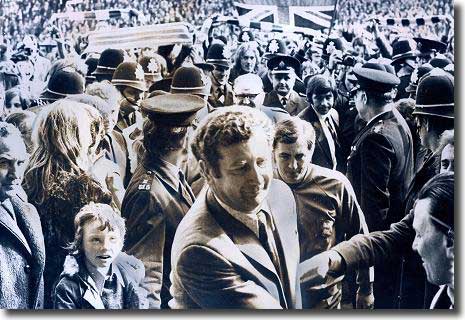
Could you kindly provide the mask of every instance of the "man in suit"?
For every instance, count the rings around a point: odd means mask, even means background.
[[[337,97],[337,88],[333,77],[322,75],[314,75],[307,84],[307,99],[309,106],[300,113],[299,117],[312,125],[315,131],[316,137],[315,150],[312,159],[312,163],[316,164],[323,167],[335,170],[341,153],[338,135],[339,124],[338,123],[338,113],[334,108]]]
[[[141,108],[148,116],[148,121],[144,127],[144,142],[145,151],[142,162],[138,166],[130,182],[122,204],[122,216],[126,218],[128,232],[125,244],[126,251],[143,261],[146,271],[143,287],[148,290],[149,308],[167,308],[167,304],[171,297],[169,292],[170,282],[169,275],[171,270],[170,260],[172,243],[177,226],[194,202],[195,197],[184,176],[182,168],[186,160],[186,150],[188,129],[195,117],[196,112],[206,106],[206,101],[200,97],[188,94],[172,94],[168,93],[146,99],[141,102]]]
[[[170,307],[182,309],[193,308],[261,308],[268,309],[301,308],[300,290],[296,272],[299,261],[299,249],[295,200],[290,189],[281,181],[273,179],[272,166],[272,149],[273,132],[271,121],[259,110],[242,106],[235,106],[230,108],[215,111],[206,118],[196,132],[192,147],[208,186],[203,189],[193,206],[178,226],[172,248],[172,279]]]
[[[300,64],[298,60],[292,56],[282,55],[278,55],[268,60],[267,65],[270,73],[273,86],[273,90],[267,93],[263,102],[263,106],[268,108],[284,110],[291,115],[296,115],[304,109],[307,105],[304,98],[295,91],[293,89],[298,74],[300,69]]]
[[[387,230],[391,223],[400,221],[403,216],[403,206],[407,193],[408,187],[413,177],[413,142],[410,130],[405,120],[391,104],[394,87],[399,84],[399,79],[395,75],[392,67],[376,60],[354,68],[354,72],[358,80],[358,85],[353,90],[355,104],[360,117],[368,123],[355,137],[351,152],[348,158],[347,175],[352,184],[363,211],[366,215],[368,227],[371,231]],[[392,266],[386,266],[375,270],[375,308],[392,308],[395,289],[396,278],[398,274]]]
[[[232,53],[226,45],[221,43],[215,43],[210,46],[207,55],[206,62],[211,64],[214,66],[214,70],[210,73],[211,79],[211,94],[208,99],[208,102],[215,108],[234,105],[234,95],[232,87],[228,82],[231,66],[231,57]]]
[[[1,202],[0,209],[0,309],[38,309],[43,308],[43,274],[45,262],[45,251],[44,242],[40,219],[34,206],[28,203],[26,195],[21,185],[29,156],[19,130],[10,124],[0,122],[0,198]]]

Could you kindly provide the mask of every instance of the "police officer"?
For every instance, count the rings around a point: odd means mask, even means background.
[[[111,82],[118,89],[121,94],[122,98],[120,101],[120,111],[115,129],[121,132],[135,123],[140,101],[143,97],[143,93],[147,91],[144,75],[144,71],[141,65],[135,62],[122,62],[116,69],[113,75]]]
[[[400,80],[397,93],[396,100],[403,98],[407,98],[409,94],[404,90],[409,84],[411,75],[417,66],[417,58],[420,52],[416,50],[416,43],[412,39],[406,38],[398,38],[392,45],[392,65],[396,68],[396,73]]]
[[[75,68],[71,67],[65,67],[53,73],[53,74],[49,80],[46,88],[40,95],[38,100],[34,101],[32,105],[34,107],[49,104],[61,99],[65,98],[69,95],[75,95],[84,93],[85,80],[83,76],[77,72]]]
[[[307,105],[306,100],[293,89],[300,69],[300,63],[296,58],[286,55],[279,55],[272,58],[267,62],[267,66],[270,71],[273,86],[273,90],[266,94],[263,104],[266,107],[282,109],[291,115],[296,115],[302,111]]]
[[[116,69],[124,60],[124,51],[120,49],[105,49],[101,54],[98,61],[96,70],[92,74],[98,82],[105,80],[111,81],[114,73]]]
[[[413,175],[413,141],[407,123],[397,110],[393,109],[391,104],[394,87],[400,83],[391,66],[374,61],[355,67],[354,72],[358,80],[358,84],[353,90],[355,104],[360,117],[368,123],[355,137],[351,153],[348,158],[347,175],[354,188],[357,198],[366,217],[367,224],[370,231],[388,229],[391,223],[399,221],[402,217],[402,206]],[[393,306],[394,283],[393,269],[391,265],[386,268],[378,268],[375,272],[375,308],[389,308]]]
[[[169,275],[171,269],[170,264],[171,246],[177,226],[185,214],[193,204],[195,198],[185,178],[181,168],[186,158],[186,150],[188,129],[198,110],[205,106],[205,101],[198,96],[186,94],[168,94],[158,95],[142,101],[141,108],[148,116],[148,120],[144,128],[144,142],[145,151],[142,162],[138,166],[128,186],[122,205],[122,216],[126,218],[127,222],[128,235],[125,243],[127,252],[143,261],[146,271],[144,286],[148,291],[150,308],[166,308],[168,302],[171,298],[169,291],[170,283]]]
[[[206,62],[214,65],[214,69],[211,73],[212,86],[211,87],[211,95],[207,101],[215,108],[233,105],[234,96],[232,86],[228,83],[231,67],[231,57],[232,53],[228,47],[221,43],[215,43],[210,46],[207,55]]]

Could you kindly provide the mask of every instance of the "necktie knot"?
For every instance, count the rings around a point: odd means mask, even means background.
[[[281,100],[283,106],[285,106],[287,104],[287,100],[289,100],[285,97],[282,97]]]

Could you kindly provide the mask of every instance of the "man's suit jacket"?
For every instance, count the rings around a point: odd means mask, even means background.
[[[171,245],[178,225],[193,203],[194,199],[193,195],[179,193],[179,186],[165,165],[155,159],[144,159],[135,172],[127,189],[122,205],[122,216],[126,219],[127,229],[125,244],[125,249],[129,254],[133,255],[144,263],[146,276],[143,286],[148,292],[149,307],[152,309],[165,308],[170,298],[169,291],[170,283],[169,278],[170,270]]]
[[[124,183],[124,186],[127,187],[130,179],[131,173],[130,175],[129,159],[126,141],[121,133],[113,129],[111,133],[105,136],[105,140],[107,140],[109,144],[108,153],[107,158],[117,164],[119,169],[119,172]]]
[[[325,135],[320,121],[315,111],[312,106],[309,106],[301,112],[298,116],[302,119],[310,123],[313,127],[315,131],[315,148],[314,153],[312,157],[312,163],[326,168],[333,169],[335,168],[328,141]],[[335,109],[331,109],[329,113],[329,117],[331,117],[331,120],[335,126],[337,132],[338,128],[336,124],[337,113]],[[340,153],[338,145],[335,140],[335,154],[334,156],[337,162],[340,156]]]
[[[15,221],[10,213],[11,208],[2,204],[0,207],[0,309],[39,309],[43,308],[44,299],[43,276],[45,261],[45,253],[44,240],[39,216],[34,206],[22,200],[18,197],[11,198],[12,207],[14,211]]]
[[[227,106],[230,106],[234,104],[234,94],[232,86],[228,83],[226,83],[226,84],[223,88],[224,101],[219,100],[214,91],[217,87],[212,86],[211,90],[211,94],[208,98],[208,103],[214,108],[219,108]]]
[[[260,308],[264,309],[289,308],[301,308],[300,286],[297,276],[297,269],[299,261],[299,248],[295,200],[289,187],[279,180],[273,180],[266,200],[276,227],[274,234],[283,276],[281,280],[270,258],[254,233],[224,210],[215,199],[209,188],[204,188],[191,209],[181,222],[176,233],[172,249],[172,271],[171,275],[172,285],[170,291],[173,298],[169,304],[171,308],[181,309],[198,308]]]
[[[284,109],[292,116],[298,115],[301,111],[307,107],[307,103],[304,97],[300,96],[298,93],[293,90],[290,92],[289,99],[286,104],[286,106],[283,106],[280,98],[275,90],[273,90],[266,94],[263,103],[263,107],[272,107]]]

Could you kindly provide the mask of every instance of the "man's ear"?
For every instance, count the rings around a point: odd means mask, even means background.
[[[447,238],[446,249],[446,254],[447,258],[452,259],[454,259],[454,239],[452,238]]]
[[[361,94],[362,95],[361,98],[364,104],[367,104],[367,96],[365,91],[362,91]]]
[[[207,183],[209,182],[211,178],[209,169],[204,160],[200,159],[202,160],[197,161],[199,162],[200,172],[202,176],[203,176]]]

